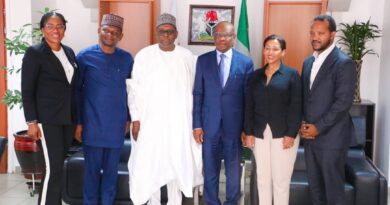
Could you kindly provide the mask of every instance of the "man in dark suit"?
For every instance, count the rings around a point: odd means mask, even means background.
[[[333,205],[345,204],[344,193],[345,170],[344,169],[347,152],[354,129],[351,118],[349,114],[349,110],[352,105],[356,76],[355,65],[351,58],[346,55],[337,48],[333,42],[336,34],[336,24],[333,18],[327,15],[321,15],[314,18],[310,31],[310,38],[314,53],[304,61],[302,74],[303,88],[303,104],[304,118],[300,130],[300,135],[304,138],[305,150],[305,156],[311,197],[313,205],[318,205],[322,204]]]
[[[240,166],[241,152],[242,150],[240,136],[243,132],[244,106],[244,96],[247,76],[253,71],[253,63],[250,58],[232,49],[233,44],[236,37],[233,25],[227,22],[220,22],[215,28],[213,35],[216,47],[216,50],[201,55],[197,60],[194,91],[193,126],[193,132],[195,140],[199,143],[203,143],[204,185],[204,198],[207,205],[220,205],[221,203],[218,197],[219,176],[221,165],[221,159],[224,159],[226,172],[226,202],[223,204],[237,204],[241,195],[240,190],[240,181],[241,171]]]

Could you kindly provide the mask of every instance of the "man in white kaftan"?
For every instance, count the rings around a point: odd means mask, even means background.
[[[189,50],[174,44],[177,34],[175,18],[169,14],[163,14],[158,18],[157,25],[158,44],[152,45],[143,49],[136,55],[131,78],[127,82],[129,108],[133,123],[132,133],[133,137],[132,149],[128,165],[129,171],[130,197],[135,205],[144,204],[163,204],[163,193],[160,194],[160,188],[166,185],[165,190],[168,196],[168,205],[181,205],[181,191],[188,197],[192,197],[192,188],[201,182],[201,148],[192,138],[192,97],[195,69],[195,58]]]

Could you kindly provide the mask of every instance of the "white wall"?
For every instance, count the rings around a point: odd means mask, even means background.
[[[52,0],[37,0],[32,2],[35,2],[31,4],[31,10],[32,22],[37,23],[39,23],[42,15],[41,13],[46,7],[52,10],[56,9],[56,2]]]
[[[68,1],[60,0],[56,0],[57,4],[58,11],[63,14],[68,22],[65,37],[63,43],[70,46],[75,51],[76,55],[80,50],[92,45],[98,43],[98,7],[97,9],[98,3],[91,8],[86,8],[85,6],[90,4],[83,4],[83,1],[75,0]]]
[[[98,0],[94,0],[97,2],[95,4],[91,3],[84,3],[87,2],[94,2],[90,0],[73,1],[53,0],[38,0],[40,1],[35,1],[31,8],[32,22],[37,23],[40,21],[42,14],[38,13],[47,7],[51,10],[55,10],[63,15],[67,21],[67,29],[62,43],[71,47],[75,51],[76,55],[80,50],[98,42],[97,30],[98,28]]]
[[[390,139],[389,141],[390,133],[390,96],[389,92],[390,84],[390,60],[389,56],[390,50],[390,12],[385,12],[383,17],[382,50],[380,54],[380,58],[379,85],[379,89],[377,109],[377,118],[376,122],[377,128],[377,132],[376,155],[378,156],[376,161],[381,170],[388,176],[389,176],[390,165],[389,161],[390,157],[389,148]],[[386,1],[383,7],[385,11],[390,11],[390,1]]]
[[[5,0],[6,18],[6,34],[8,38],[12,38],[13,34],[11,30],[19,28],[28,22],[31,22],[31,1],[19,0]],[[8,137],[9,143],[8,158],[8,172],[14,172],[14,167],[18,165],[13,147],[14,138],[12,135],[14,132],[22,130],[26,128],[23,112],[19,108],[15,108],[12,110],[8,110]],[[16,89],[20,90],[20,73],[18,74],[8,75],[7,77],[8,89],[12,90]],[[17,68],[21,66],[21,62],[22,56],[7,57],[7,67],[15,66]]]

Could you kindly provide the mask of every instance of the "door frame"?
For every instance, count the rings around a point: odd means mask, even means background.
[[[0,23],[0,66],[6,66],[6,61],[5,34],[5,27],[6,23],[5,18],[6,18],[5,11],[5,0],[0,0],[0,16],[1,14]],[[8,134],[7,132],[8,122],[7,111],[7,107],[4,103],[0,103],[0,136],[3,136],[7,138]],[[7,88],[7,71],[3,69],[0,69],[0,97],[4,96],[4,94]],[[3,173],[7,172],[7,147],[0,161],[0,173]]]

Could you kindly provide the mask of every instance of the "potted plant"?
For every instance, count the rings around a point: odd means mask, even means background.
[[[341,28],[339,30],[342,34],[339,38],[338,43],[345,46],[346,52],[356,63],[356,67],[357,79],[355,87],[354,102],[361,102],[360,93],[360,75],[361,71],[362,59],[365,55],[370,54],[379,55],[372,49],[367,47],[366,44],[367,42],[375,39],[381,37],[381,31],[377,25],[373,24],[369,20],[366,22],[354,22],[353,24],[343,23],[340,24]]]

